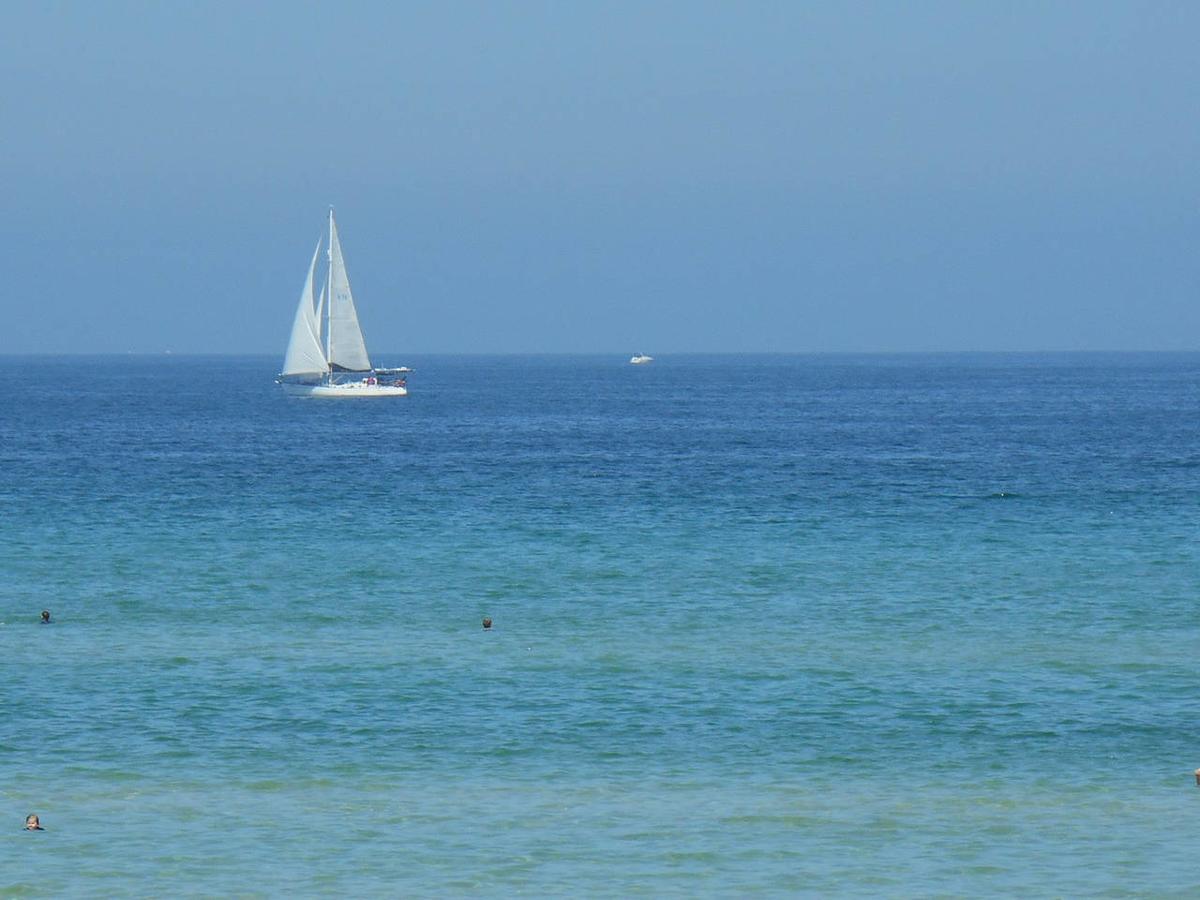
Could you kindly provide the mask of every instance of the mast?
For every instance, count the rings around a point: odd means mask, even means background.
[[[326,360],[328,365],[330,382],[332,383],[333,368],[332,357],[332,304],[333,296],[332,283],[333,269],[332,254],[334,225],[333,208],[331,204],[329,212],[329,240],[327,250],[328,263],[327,282],[327,325]]]

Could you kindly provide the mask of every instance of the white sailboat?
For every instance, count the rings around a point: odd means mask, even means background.
[[[642,365],[650,363],[653,361],[653,357],[639,353],[637,353],[630,358],[630,364],[635,365]]]
[[[326,249],[328,268],[319,298],[314,293],[316,269],[322,242],[318,240],[296,312],[282,370],[277,380],[289,394],[316,397],[382,397],[407,395],[406,377],[411,370],[405,367],[387,369],[373,367],[368,356],[352,296],[332,209],[329,214],[328,245]]]

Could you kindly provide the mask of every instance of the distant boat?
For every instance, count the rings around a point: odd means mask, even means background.
[[[407,395],[406,378],[411,370],[407,368],[375,368],[370,362],[354,305],[332,208],[329,214],[327,257],[328,268],[319,298],[314,295],[314,278],[322,242],[318,240],[296,312],[282,371],[277,380],[289,394],[314,397],[391,397]]]
[[[635,365],[641,365],[650,363],[653,361],[653,357],[639,353],[631,357],[630,364]]]

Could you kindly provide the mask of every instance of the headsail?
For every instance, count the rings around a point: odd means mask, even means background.
[[[353,371],[370,371],[371,366],[358,320],[331,209],[330,216],[330,237],[329,358],[329,362],[335,367]]]
[[[282,375],[321,375],[329,369],[320,342],[320,313],[314,306],[313,284],[315,268],[321,244],[318,240],[296,312],[282,371]]]
[[[326,308],[326,301],[327,297],[326,284],[322,283],[321,289],[316,309],[316,316],[317,328],[316,333],[319,346],[324,347],[322,330]]]

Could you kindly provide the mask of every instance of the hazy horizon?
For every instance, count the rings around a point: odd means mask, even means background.
[[[832,353],[1192,351],[1200,347],[1199,118],[1198,5],[1182,3],[921,4],[652,3],[629,8],[604,4],[352,4],[332,18],[317,4],[163,6],[121,2],[85,6],[7,5],[0,68],[8,87],[0,152],[10,209],[0,230],[2,354],[282,354],[309,258],[333,202],[366,341],[373,355],[584,353]]]
[[[1200,349],[1157,350],[1101,349],[1078,350],[1043,348],[1039,349],[949,350],[894,350],[740,351],[682,351],[652,356],[657,364],[676,359],[703,357],[846,357],[851,358],[900,357],[1045,357],[1110,356],[1123,357],[1191,356],[1200,354]],[[560,351],[413,351],[372,351],[373,364],[377,366],[400,364],[406,359],[435,358],[505,358],[526,359],[549,358],[607,358],[624,362],[631,354],[622,350]],[[266,352],[174,351],[128,351],[103,352],[39,351],[0,353],[0,358],[12,359],[31,358],[40,359],[87,358],[116,359],[122,358],[239,359],[282,359],[282,354]]]

